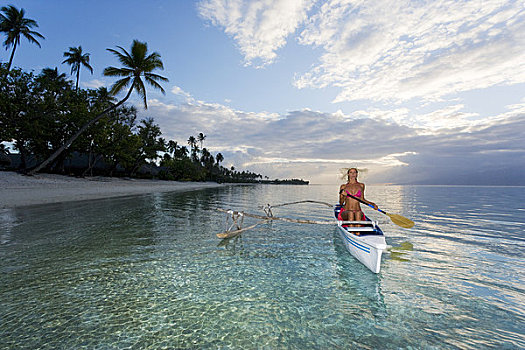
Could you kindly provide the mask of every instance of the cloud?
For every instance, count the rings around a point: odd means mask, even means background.
[[[190,102],[194,100],[190,93],[189,93],[185,91],[181,88],[177,86],[173,86],[171,90],[171,92],[175,95],[183,97],[187,102]]]
[[[275,62],[278,52],[291,38],[306,46],[317,48],[322,52],[317,64],[307,71],[297,73],[294,84],[298,89],[335,87],[340,90],[333,102],[368,100],[398,103],[416,98],[431,101],[441,101],[451,94],[498,85],[510,85],[525,82],[525,14],[522,1],[473,2],[440,0],[427,2],[389,0],[385,1],[330,0],[323,2],[308,0],[269,0],[265,1],[233,0],[203,0],[197,6],[201,16],[233,38],[243,56],[246,65],[264,66]]]
[[[408,1],[386,1],[376,2],[332,0],[325,3],[312,17],[300,35],[300,43],[323,48],[324,52],[317,65],[297,78],[294,84],[299,88],[321,88],[329,86],[340,87],[340,92],[333,102],[369,99],[380,101],[404,101],[414,98],[437,100],[454,93],[497,85],[510,85],[525,81],[525,14],[522,2],[507,1],[475,3],[466,1],[451,2],[447,1],[418,2]]]
[[[97,79],[93,79],[93,80],[86,82],[82,82],[80,83],[82,87],[90,89],[97,89],[101,87],[107,86],[107,84],[106,83],[102,81]]]
[[[307,17],[307,11],[315,1],[311,0],[270,0],[262,1],[222,0],[203,0],[198,5],[199,14],[214,25],[223,28],[225,32],[235,40],[244,57],[245,65],[254,65],[260,67],[273,63],[277,56],[276,51],[285,45],[287,37],[296,31],[299,26]]]
[[[238,169],[254,171],[273,178],[304,178],[317,182],[340,182],[339,169],[347,166],[368,167],[367,181],[373,182],[422,183],[453,183],[466,178],[468,173],[474,172],[478,182],[484,178],[477,173],[488,173],[492,169],[510,169],[518,164],[525,164],[525,142],[521,139],[525,129],[525,106],[511,105],[506,113],[481,120],[469,118],[470,114],[462,111],[463,105],[455,105],[430,113],[412,117],[430,120],[427,124],[415,127],[404,122],[410,114],[403,108],[392,111],[372,108],[347,114],[341,112],[327,113],[305,109],[279,114],[262,112],[252,113],[236,110],[224,105],[196,101],[192,103],[172,104],[150,99],[148,113],[152,114],[163,130],[169,130],[163,137],[185,144],[189,136],[202,132],[207,136],[204,146],[213,153],[220,152],[225,156],[225,165],[233,165]],[[511,174],[507,181],[522,181],[519,173]],[[461,122],[456,127],[449,127],[449,123]]]

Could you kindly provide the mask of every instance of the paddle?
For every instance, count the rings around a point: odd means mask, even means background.
[[[410,228],[414,226],[414,222],[409,219],[397,214],[390,214],[378,208],[377,211],[378,211],[388,216],[389,216],[393,223],[404,228]],[[346,194],[350,197],[374,209],[375,209],[373,205],[367,203],[361,199],[352,195],[346,190],[345,189]]]

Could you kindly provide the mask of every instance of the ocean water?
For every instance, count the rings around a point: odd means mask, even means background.
[[[154,349],[171,348],[228,349],[525,349],[525,187],[367,186],[366,196],[386,211],[408,217],[417,224],[410,230],[398,227],[386,216],[367,208],[367,216],[379,221],[390,249],[383,255],[381,273],[373,274],[346,251],[333,225],[305,225],[281,222],[263,223],[233,239],[223,242],[215,236],[226,227],[225,215],[215,208],[235,209],[265,215],[260,206],[269,203],[273,205],[302,200],[336,202],[338,186],[286,186],[253,185],[235,186],[182,193],[166,193],[122,198],[28,207],[0,211],[0,349]],[[274,208],[274,216],[332,220],[331,208],[316,204],[301,204]],[[257,220],[245,218],[244,226],[254,224]]]

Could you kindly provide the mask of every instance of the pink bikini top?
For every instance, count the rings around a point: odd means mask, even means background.
[[[361,197],[362,192],[360,191],[362,190],[357,190],[359,191],[354,194],[350,194],[353,196],[357,197]]]

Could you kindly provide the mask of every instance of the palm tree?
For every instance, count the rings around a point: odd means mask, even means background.
[[[188,156],[188,150],[186,146],[181,146],[181,147],[177,149],[174,155],[175,158],[183,158]]]
[[[187,142],[188,142],[188,144],[191,148],[191,158],[193,162],[198,162],[199,160],[197,154],[197,153],[199,150],[197,145],[197,141],[195,137],[194,136],[190,136]]]
[[[23,9],[18,10],[15,6],[9,5],[10,6],[5,6],[0,9],[0,32],[5,33],[7,37],[3,44],[8,49],[11,45],[13,47],[7,68],[7,72],[9,72],[14,56],[17,47],[20,43],[21,36],[23,36],[30,42],[34,43],[40,47],[42,47],[36,38],[46,39],[39,33],[30,29],[34,27],[38,28],[38,24],[34,19],[24,18],[25,10]]]
[[[43,85],[48,92],[55,98],[59,95],[59,93],[64,91],[71,86],[69,81],[68,81],[65,73],[59,74],[58,69],[55,67],[54,69],[50,68],[44,68],[41,73],[36,80],[39,84]]]
[[[123,78],[114,83],[110,92],[114,95],[120,92],[131,83],[130,88],[125,98],[122,102],[127,100],[134,89],[143,99],[145,109],[147,109],[146,89],[144,85],[143,76],[145,81],[153,87],[165,94],[165,90],[161,86],[158,81],[168,82],[168,79],[152,72],[155,69],[164,69],[163,64],[158,53],[154,52],[148,55],[147,52],[147,44],[134,39],[131,49],[131,54],[121,47],[117,46],[122,52],[112,49],[106,49],[110,52],[113,53],[124,66],[124,68],[107,67],[103,72],[105,76],[115,76]]]
[[[61,63],[66,63],[71,65],[71,74],[76,73],[76,87],[75,89],[78,93],[79,77],[81,65],[85,67],[93,74],[93,68],[89,65],[90,57],[90,53],[83,53],[81,46],[77,47],[70,47],[68,52],[64,52],[63,56],[68,58]]]
[[[175,154],[179,147],[177,142],[172,140],[169,140],[167,144],[167,149],[171,154]]]
[[[202,132],[200,133],[199,134],[197,138],[200,143],[201,147],[202,150],[203,146],[203,142],[206,138],[206,134],[205,136]]]
[[[55,81],[59,83],[60,84],[67,84],[66,74],[62,73],[63,74],[59,74],[58,69],[56,66],[54,69],[50,68],[44,68],[41,73],[40,76],[44,77],[53,81]]]
[[[188,142],[188,144],[191,148],[192,152],[193,150],[196,145],[196,141],[197,142],[194,136],[190,136],[187,142]]]
[[[146,94],[146,90],[143,79],[153,87],[160,90],[165,95],[165,91],[157,81],[163,81],[167,83],[168,79],[152,72],[157,69],[164,69],[163,64],[160,58],[160,54],[154,52],[148,55],[147,48],[147,44],[134,40],[131,47],[131,53],[128,53],[124,48],[117,46],[120,51],[112,49],[106,49],[115,55],[124,67],[123,68],[107,67],[103,73],[106,76],[115,76],[122,77],[113,84],[110,91],[111,95],[116,95],[124,89],[129,86],[127,93],[124,98],[115,104],[112,104],[91,120],[85,124],[63,145],[58,149],[46,160],[28,173],[28,175],[32,175],[49,165],[59,155],[66,149],[86,130],[92,125],[96,123],[108,113],[123,104],[130,96],[134,90],[143,98],[144,106],[147,110]]]
[[[219,166],[220,164],[224,159],[223,155],[220,153],[219,152],[216,156],[216,161]]]

